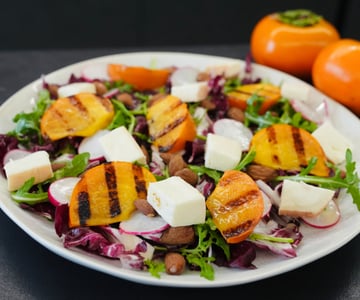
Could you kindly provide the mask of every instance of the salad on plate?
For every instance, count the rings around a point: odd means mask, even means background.
[[[2,174],[7,181],[7,190],[14,203],[31,214],[39,215],[53,222],[54,233],[68,251],[76,249],[120,262],[122,268],[147,272],[159,279],[163,274],[178,275],[191,271],[212,282],[216,277],[215,267],[246,270],[257,269],[256,259],[260,252],[293,260],[306,240],[305,228],[315,231],[332,230],[342,219],[341,201],[352,201],[351,205],[360,211],[360,188],[352,141],[333,124],[327,98],[311,97],[311,87],[300,81],[271,82],[267,77],[255,75],[249,58],[245,63],[235,60],[203,66],[178,66],[175,61],[159,68],[155,59],[147,66],[108,61],[85,63],[78,74],[73,73],[61,82],[43,77],[31,110],[19,112],[12,117],[13,128],[0,134],[0,159]]]

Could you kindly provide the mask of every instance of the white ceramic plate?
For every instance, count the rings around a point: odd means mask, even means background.
[[[6,186],[6,180],[0,176],[0,206],[7,216],[35,240],[56,254],[77,264],[124,279],[150,285],[185,287],[215,287],[236,285],[256,281],[283,273],[297,268],[314,261],[336,250],[354,238],[360,231],[360,214],[352,203],[351,197],[345,193],[341,195],[340,208],[342,212],[342,217],[340,221],[335,227],[327,229],[314,229],[302,225],[304,238],[297,251],[298,255],[296,258],[287,258],[259,252],[254,263],[258,269],[250,270],[231,269],[215,267],[215,279],[211,281],[204,279],[196,272],[187,271],[183,276],[171,276],[164,274],[158,279],[145,272],[123,269],[118,262],[99,257],[77,250],[69,250],[64,248],[61,241],[54,232],[53,224],[41,218],[19,208],[10,198]],[[196,54],[164,52],[138,52],[133,53],[105,56],[71,65],[46,75],[46,80],[50,82],[65,83],[72,72],[78,76],[82,68],[86,65],[99,62],[111,62],[147,66],[154,65],[159,68],[173,65],[180,66],[195,66],[201,69],[209,65],[230,62],[235,59]],[[332,121],[337,129],[354,142],[353,158],[357,163],[357,171],[359,174],[360,156],[360,141],[358,137],[360,130],[360,120],[346,109],[325,96],[312,87],[310,97],[322,97],[328,101]],[[0,108],[0,133],[5,133],[13,128],[12,118],[17,112],[30,110],[36,98],[36,92],[41,86],[41,78],[23,88],[7,100]],[[254,76],[270,80],[274,85],[286,81],[299,82],[300,80],[281,72],[265,67],[254,64]]]

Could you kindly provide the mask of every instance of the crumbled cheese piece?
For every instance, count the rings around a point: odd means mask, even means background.
[[[180,85],[172,86],[171,91],[171,95],[178,97],[183,102],[198,102],[206,98],[208,95],[210,89],[207,82],[201,81],[202,82],[197,82]]]
[[[345,155],[347,148],[352,149],[352,143],[343,135],[328,121],[326,121],[317,128],[312,134],[319,142],[323,149],[326,155],[333,163],[337,164],[342,163],[345,159]]]
[[[59,87],[57,91],[58,95],[59,98],[63,98],[75,95],[81,93],[89,93],[96,94],[96,88],[94,84],[93,83],[85,82],[77,82],[69,84]]]
[[[284,180],[281,193],[279,209],[279,215],[287,215],[297,217],[314,217],[321,213],[322,211],[333,197],[335,193],[335,191],[327,189],[314,186],[303,182],[299,182],[288,180]]]
[[[30,154],[22,158],[14,160],[10,160],[4,167],[7,179],[9,191],[14,191],[18,189],[28,180],[34,177],[34,184],[42,182],[52,177],[53,173],[50,160],[49,155],[46,151],[38,151]]]
[[[146,158],[144,153],[141,148],[133,137],[129,132],[123,125],[98,138],[103,149],[105,158],[108,162],[115,161],[137,162],[142,164],[146,164]]]
[[[147,196],[147,200],[157,212],[166,222],[172,226],[184,226],[203,223],[205,222],[206,209],[205,198],[197,189],[178,176],[173,176],[163,180],[150,183],[149,186]]]
[[[242,154],[242,148],[241,144],[237,141],[233,139],[223,136],[215,134],[209,133],[207,136],[205,148],[205,167],[222,171],[233,169],[239,162],[241,158]]]

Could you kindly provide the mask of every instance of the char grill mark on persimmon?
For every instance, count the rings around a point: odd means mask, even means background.
[[[224,237],[227,238],[235,237],[250,229],[253,225],[254,220],[246,220],[246,221],[242,223],[235,227],[230,228],[224,231],[223,232]]]
[[[86,226],[87,220],[91,217],[91,213],[89,199],[89,194],[85,191],[81,192],[80,192],[78,196],[78,213],[80,221],[80,225],[82,226]]]
[[[254,190],[250,190],[245,193],[242,194],[235,198],[228,201],[219,207],[219,212],[224,213],[225,213],[232,210],[233,209],[239,208],[243,205],[252,201],[256,200],[260,195],[259,196],[259,191]]]
[[[162,131],[159,132],[155,135],[151,136],[152,141],[153,140],[157,140],[156,139],[161,137],[167,134],[173,130],[178,126],[185,121],[186,117],[187,116],[183,116],[179,118],[174,120],[170,123],[165,126]]]
[[[111,164],[105,164],[104,167],[104,172],[106,184],[108,189],[109,201],[109,213],[111,217],[115,217],[121,213],[121,210],[119,202],[119,197],[117,187],[116,173],[113,164],[109,163]]]
[[[134,164],[132,167],[132,171],[134,176],[135,186],[136,191],[139,199],[146,199],[147,193],[146,183],[144,177],[144,175],[140,166]]]
[[[266,130],[267,136],[269,143],[273,145],[272,149],[274,151],[275,147],[276,143],[277,145],[277,141],[276,130],[272,127],[267,127]],[[280,160],[279,156],[275,153],[274,152],[272,153],[272,159],[274,163],[279,164],[281,163]]]
[[[87,109],[79,99],[74,96],[71,96],[68,98],[71,105],[79,111],[81,115],[86,116],[88,115],[88,111]]]
[[[306,160],[304,142],[301,136],[299,128],[295,127],[290,128],[292,132],[292,136],[294,147],[296,153],[301,166],[305,167],[307,166],[307,162]]]

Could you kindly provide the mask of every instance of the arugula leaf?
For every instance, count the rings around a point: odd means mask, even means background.
[[[107,129],[111,130],[117,128],[121,126],[125,126],[132,135],[136,124],[136,120],[135,116],[140,115],[146,115],[147,107],[147,102],[150,96],[143,94],[139,93],[135,93],[135,96],[143,102],[138,106],[138,108],[133,110],[129,110],[125,105],[125,104],[121,102],[116,100],[112,100],[113,105],[115,110],[115,113],[112,122],[108,125]]]
[[[32,191],[29,190],[33,189],[33,187],[35,179],[36,178],[32,177],[25,182],[22,187],[21,187],[17,190],[15,192],[11,192],[10,196],[15,202],[22,203],[26,203],[30,205],[33,205],[37,203],[46,202],[48,201],[48,195],[47,191],[44,191],[41,184],[36,185],[36,190]]]
[[[241,79],[238,77],[234,77],[236,78],[231,78],[226,80],[225,85],[224,83],[223,91],[225,94],[233,91],[236,90],[237,87],[241,85]]]
[[[360,180],[358,175],[356,171],[356,163],[352,161],[352,153],[350,149],[347,148],[345,158],[346,156],[346,163],[345,165],[346,173],[344,178],[340,169],[334,166],[335,170],[334,176],[330,177],[323,177],[312,175],[308,175],[309,170],[311,170],[312,166],[316,163],[316,159],[311,160],[308,167],[297,175],[293,176],[279,176],[274,179],[278,181],[282,181],[286,179],[291,180],[297,181],[301,181],[312,184],[315,184],[321,187],[331,189],[338,189],[345,188],[348,194],[352,195],[353,202],[357,207],[360,212]]]
[[[293,243],[294,241],[294,239],[293,238],[281,237],[277,237],[277,236],[260,233],[253,232],[249,235],[248,239],[251,240],[261,240],[273,242],[284,243]]]
[[[119,81],[108,81],[104,82],[104,83],[108,90],[117,89],[121,92],[130,93],[134,92],[133,91],[133,89],[132,85],[128,84],[121,80],[117,80]]]
[[[189,168],[194,172],[201,176],[205,174],[214,180],[215,184],[217,184],[221,177],[223,173],[214,169],[211,169],[203,166],[193,165],[188,165]]]
[[[27,147],[33,142],[39,144],[43,144],[43,139],[41,133],[40,126],[41,118],[45,111],[48,107],[53,101],[50,97],[50,93],[46,90],[41,90],[39,93],[38,98],[34,107],[30,113],[23,112],[16,114],[13,120],[16,124],[14,129],[8,133],[8,135],[16,137],[21,144]]]
[[[234,169],[235,170],[240,170],[244,169],[247,165],[251,163],[255,157],[256,153],[254,150],[251,150],[242,158],[238,164]]]
[[[111,130],[117,128],[121,126],[125,126],[131,134],[133,132],[135,125],[136,120],[134,116],[126,107],[122,102],[116,100],[112,100],[113,105],[115,110],[115,113],[112,121],[107,128],[107,129]]]
[[[90,155],[88,152],[84,152],[75,156],[74,157],[71,161],[67,162],[65,166],[55,171],[53,176],[52,181],[66,177],[75,177],[79,175],[84,172],[88,164],[89,159]]]
[[[299,128],[302,128],[310,132],[312,132],[317,128],[317,124],[313,122],[307,120],[302,117],[301,113],[295,111],[287,98],[281,98],[276,105],[273,106],[271,110],[266,111],[264,114],[260,114],[259,111],[264,100],[264,97],[253,94],[247,101],[247,106],[245,112],[245,117],[244,124],[249,127],[252,125],[258,126],[258,129],[264,128],[274,124],[280,123],[292,125]]]
[[[216,245],[222,249],[227,259],[230,259],[230,250],[229,246],[217,230],[208,212],[206,221],[202,224],[198,224],[194,225],[195,233],[198,238],[198,245],[194,248],[183,248],[179,250],[185,258],[190,264],[198,266],[200,269],[200,276],[201,276],[209,280],[214,280],[214,270],[211,262],[215,261],[215,257],[207,255],[212,245]]]

